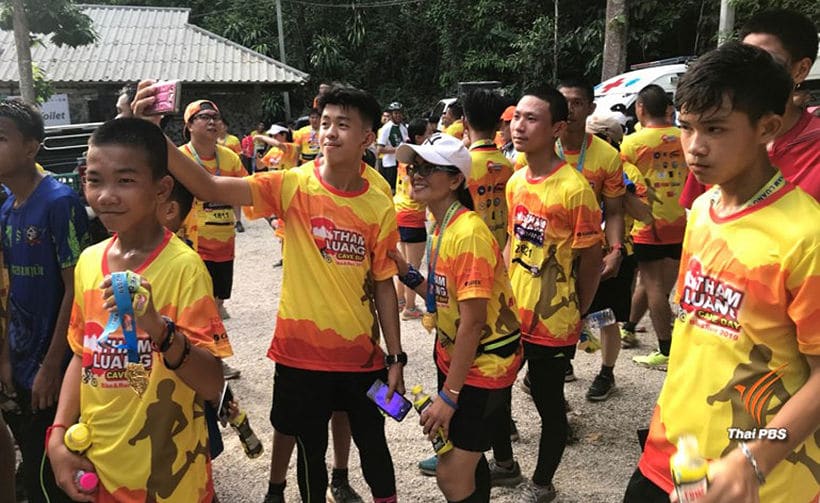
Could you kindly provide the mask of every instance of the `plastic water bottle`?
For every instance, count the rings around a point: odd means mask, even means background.
[[[702,497],[708,489],[708,465],[706,460],[700,455],[697,438],[692,435],[684,434],[677,440],[677,453],[670,458],[670,467],[676,493],[680,503],[691,503]]]
[[[76,486],[80,492],[88,494],[93,493],[97,488],[99,481],[98,477],[95,473],[82,470],[79,470],[75,473],[74,480]]]
[[[411,393],[414,395],[413,404],[420,416],[432,404],[432,400],[430,396],[424,393],[421,385],[416,385],[411,389]],[[437,456],[439,456],[454,448],[451,442],[445,438],[443,429],[439,428],[435,436],[432,441],[433,448]]]
[[[76,454],[81,455],[91,446],[91,435],[89,427],[84,423],[76,423],[66,430],[64,437],[64,443],[68,449]]]
[[[590,328],[596,328],[598,329],[612,325],[616,323],[616,319],[613,311],[610,307],[602,310],[590,313],[585,318],[587,326]]]
[[[236,431],[242,444],[243,449],[248,457],[252,459],[261,455],[263,451],[263,445],[255,434],[250,425],[248,417],[244,411],[240,411],[238,415],[229,421],[231,425]]]

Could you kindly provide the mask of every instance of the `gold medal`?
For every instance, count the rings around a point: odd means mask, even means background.
[[[437,324],[437,316],[435,312],[431,313],[427,312],[422,315],[422,325],[430,334],[436,328]]]
[[[148,374],[143,364],[128,362],[126,368],[125,375],[129,385],[141,399],[148,386]]]

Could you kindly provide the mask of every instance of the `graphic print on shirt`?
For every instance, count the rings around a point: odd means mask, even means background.
[[[364,236],[357,232],[338,228],[330,218],[324,217],[312,217],[310,221],[313,238],[324,259],[329,263],[334,262],[338,264],[356,265],[361,263],[365,260],[367,253]]]
[[[692,323],[723,337],[733,340],[737,340],[742,328],[738,320],[738,314],[745,294],[736,287],[718,278],[703,274],[700,262],[694,256],[689,262],[685,275],[683,288],[681,293],[680,304],[683,311],[693,313]]]

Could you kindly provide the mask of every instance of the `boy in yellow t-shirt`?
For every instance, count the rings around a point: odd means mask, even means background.
[[[248,206],[254,216],[282,215],[286,221],[282,294],[274,336],[267,355],[277,363],[271,420],[276,431],[299,438],[299,484],[303,498],[325,492],[328,481],[325,457],[329,420],[334,410],[348,411],[352,431],[374,500],[389,503],[396,501],[395,474],[384,431],[384,418],[365,394],[377,378],[388,383],[388,400],[394,392],[404,393],[403,366],[407,360],[400,343],[397,300],[392,280],[397,268],[387,254],[397,244],[396,216],[389,197],[363,178],[361,159],[364,149],[373,142],[375,125],[382,110],[374,98],[356,88],[336,87],[320,97],[322,162],[296,169],[262,173],[241,179],[213,176],[173,148],[169,141],[170,171],[199,198],[234,205]],[[154,100],[150,80],[139,84],[134,114],[138,116]],[[383,332],[388,354],[379,344]]]
[[[654,503],[668,500],[673,487],[669,464],[679,437],[687,433],[698,440],[699,455],[709,460],[709,487],[698,503],[737,502],[787,503],[815,501],[820,488],[820,400],[820,305],[817,301],[820,281],[820,206],[811,196],[791,184],[769,160],[766,146],[776,138],[793,84],[785,68],[762,49],[730,41],[695,61],[680,79],[675,100],[680,113],[681,140],[689,168],[700,183],[714,186],[694,202],[685,234],[675,298],[682,310],[675,323],[668,373],[653,414],[644,451],[625,492],[624,503]]]
[[[232,353],[210,289],[210,279],[197,254],[159,222],[158,205],[166,200],[173,182],[167,171],[167,149],[159,148],[166,140],[160,129],[140,119],[118,119],[100,126],[90,140],[85,194],[90,205],[115,236],[84,251],[75,269],[75,296],[67,339],[74,354],[66,372],[51,437],[46,444],[58,484],[76,501],[130,502],[157,501],[212,502],[213,490],[202,400],[219,400],[223,382],[219,358]],[[110,313],[118,310],[113,295],[111,273],[135,270],[148,293],[135,295],[135,334],[122,331],[118,322],[110,326]],[[68,451],[62,439],[66,427],[80,420],[90,428],[92,445],[82,457]],[[77,470],[96,471],[101,483],[94,495],[80,493],[73,479]],[[125,370],[135,365],[146,377],[141,395]],[[111,344],[102,343],[108,334]]]
[[[293,137],[293,141],[299,148],[299,160],[298,164],[302,164],[315,159],[321,151],[321,145],[319,141],[319,129],[320,115],[318,110],[312,109],[309,115],[309,124],[294,132]],[[263,134],[260,130],[259,134]]]

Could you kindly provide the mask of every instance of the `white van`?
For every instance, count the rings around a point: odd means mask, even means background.
[[[623,114],[626,118],[622,120],[627,130],[631,131],[636,121],[635,106],[637,95],[646,85],[655,84],[662,88],[673,98],[678,81],[688,67],[685,63],[663,64],[672,60],[664,60],[658,62],[633,65],[634,70],[611,78],[595,86],[595,96],[596,110],[594,114],[602,116]],[[690,58],[672,58],[676,61],[683,61]]]

